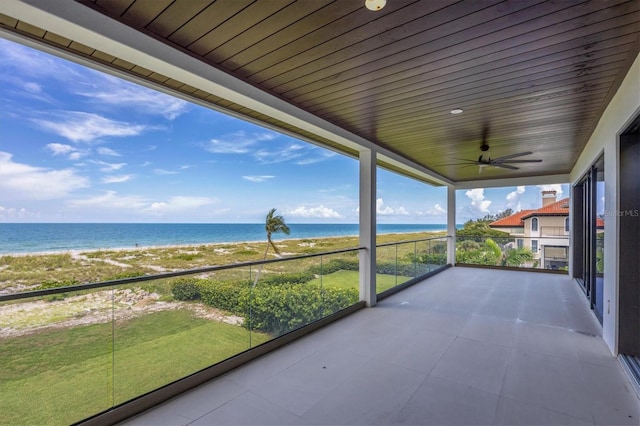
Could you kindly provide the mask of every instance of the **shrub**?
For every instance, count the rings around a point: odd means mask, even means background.
[[[227,281],[206,280],[200,284],[200,292],[202,301],[208,305],[213,307],[231,312],[235,314],[245,315],[248,308],[249,289],[252,283],[249,281]]]
[[[334,259],[322,265],[315,265],[309,268],[309,272],[316,275],[325,275],[333,273],[342,270],[359,271],[359,262],[356,260],[338,259]]]
[[[358,299],[358,290],[351,288],[327,288],[319,289],[315,287],[300,285],[291,285],[287,284],[267,287],[261,287],[253,288],[251,292],[250,314],[246,317],[243,325],[247,328],[262,331],[277,336],[288,332],[317,320],[356,303]]]
[[[201,257],[203,256],[199,253],[178,253],[174,255],[173,254],[172,258],[175,259],[187,261],[191,261]]]
[[[53,280],[49,281],[45,281],[41,282],[41,284],[34,289],[37,290],[42,290],[54,288],[65,287],[80,284],[79,281],[75,280],[66,280],[60,281]]]
[[[236,255],[251,256],[259,254],[257,251],[248,249],[245,249],[241,250],[237,250],[234,254]]]
[[[180,278],[175,280],[171,284],[171,291],[173,295],[176,300],[184,301],[199,300],[201,297],[200,286],[200,282],[205,280],[198,279],[192,278]]]
[[[303,284],[308,282],[314,279],[314,274],[308,271],[306,272],[294,273],[272,274],[263,276],[259,281],[259,284],[269,285],[290,284]]]
[[[303,284],[279,283],[272,283],[266,286],[258,286],[254,287],[250,281],[242,281],[190,280],[178,280],[171,286],[175,298],[181,300],[195,300],[193,299],[180,299],[176,292],[199,291],[201,300],[209,306],[231,312],[245,318],[243,326],[249,329],[257,330],[277,336],[312,322],[349,306],[357,302],[359,295],[358,290],[353,288],[326,288],[320,289],[315,286],[307,286]]]

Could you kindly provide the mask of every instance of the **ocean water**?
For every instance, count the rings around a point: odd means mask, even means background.
[[[20,254],[38,252],[56,252],[72,250],[87,250],[141,247],[148,246],[187,245],[214,243],[250,241],[263,241],[265,237],[264,224],[185,224],[77,223],[34,223],[30,224],[0,223],[0,254]],[[289,224],[291,235],[277,234],[273,236],[274,241],[290,238],[302,239],[307,238],[349,236],[358,235],[358,224]],[[377,230],[378,234],[446,231],[446,225],[432,224],[378,224]]]

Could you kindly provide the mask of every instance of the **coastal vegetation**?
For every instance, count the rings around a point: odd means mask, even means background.
[[[462,228],[456,231],[456,263],[497,266],[521,267],[533,261],[534,255],[530,248],[517,247],[515,239],[507,233],[490,227],[490,223],[513,214],[512,208],[496,215],[487,215],[481,219],[467,221]]]
[[[261,242],[243,242],[239,243],[205,244],[191,246],[147,247],[54,253],[0,256],[0,294],[39,289],[44,282],[51,288],[55,282],[62,286],[72,283],[77,284],[108,281],[126,274],[137,276],[204,267],[262,260],[264,249]],[[283,257],[311,254],[357,247],[359,242],[356,236],[350,237],[332,237],[305,239],[290,239],[274,242]],[[406,241],[442,236],[446,233],[423,232],[419,233],[377,235],[378,244]],[[307,265],[313,264],[314,260],[308,260]]]
[[[246,243],[111,250],[0,257],[0,292],[5,293],[69,286],[61,293],[0,303],[0,353],[5,367],[0,374],[0,424],[59,424],[72,423],[199,370],[357,302],[358,298],[358,250],[291,260],[286,257],[358,247],[357,237],[273,241],[284,260],[265,265],[257,285],[253,285],[257,267],[245,266],[209,273],[194,273],[178,278],[160,278],[134,284],[124,284],[89,290],[73,291],[74,285],[261,259],[260,243]],[[442,248],[435,244],[404,243],[378,252],[378,293],[399,284],[436,265],[415,266],[415,260],[431,260]],[[379,243],[413,240],[434,236],[434,234],[379,235]]]

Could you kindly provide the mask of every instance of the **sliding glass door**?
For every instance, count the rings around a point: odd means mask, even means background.
[[[578,184],[574,188],[574,200],[573,204],[574,216],[573,236],[574,240],[574,275],[582,286],[598,319],[602,323],[604,304],[603,296],[604,282],[604,199],[604,157],[601,156]]]

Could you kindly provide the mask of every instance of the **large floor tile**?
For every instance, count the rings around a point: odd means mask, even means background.
[[[510,349],[503,346],[462,338],[457,338],[448,349],[432,371],[430,375],[496,394],[500,393],[509,357]]]
[[[459,336],[478,341],[500,345],[509,347],[513,345],[515,340],[517,324],[515,320],[505,320],[488,316],[474,315],[460,332]]]
[[[574,341],[581,338],[588,338],[564,328],[530,323],[518,323],[515,346],[523,352],[529,352],[565,358],[576,361],[578,360],[578,352],[575,346]]]
[[[429,377],[418,389],[408,402],[393,419],[393,424],[426,425],[488,425],[492,424],[498,401],[497,395],[468,386],[435,377]]]
[[[639,425],[640,405],[619,365],[600,336],[601,330],[575,282],[565,276],[468,268],[453,268],[383,300],[374,308],[361,310],[305,337],[124,423],[137,425],[227,424],[348,424],[491,425]]]
[[[393,415],[399,411],[409,400],[426,377],[426,373],[422,374],[395,365],[375,360],[366,363],[366,372],[352,375],[332,392],[322,399],[303,416],[304,420],[312,424],[326,425],[337,424],[386,425],[391,423]]]
[[[190,424],[195,426],[202,425],[298,425],[303,423],[300,418],[287,410],[276,405],[253,393],[248,391],[224,405],[195,421]]]
[[[591,402],[591,413],[597,425],[640,425],[640,401],[631,384],[617,363],[612,363],[608,365],[583,363],[581,365],[586,385],[588,398]]]
[[[378,352],[375,356],[376,359],[419,372],[430,373],[435,366],[456,338],[449,334],[444,334],[424,329],[416,331],[412,328],[404,331],[392,345],[386,347],[385,350]]]
[[[517,349],[513,349],[505,377],[502,395],[534,406],[589,421],[593,420],[590,413],[590,403],[582,374],[578,361],[530,352],[522,352]]]
[[[505,397],[501,397],[499,401],[494,424],[502,426],[544,426],[579,425],[589,425],[594,426],[593,422],[559,413]]]

